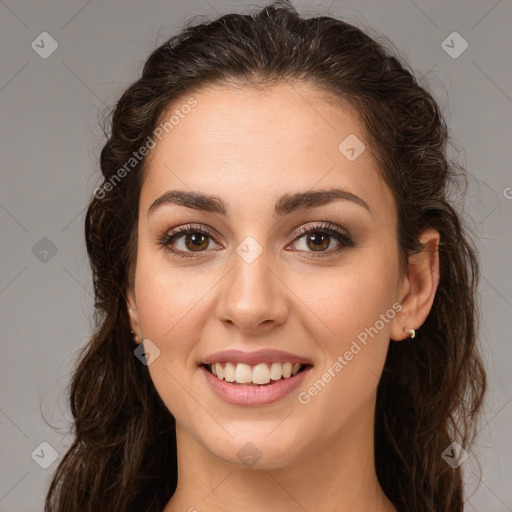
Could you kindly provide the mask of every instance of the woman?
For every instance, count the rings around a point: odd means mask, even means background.
[[[251,16],[234,14],[184,30],[152,53],[139,80],[127,89],[113,111],[110,135],[100,156],[104,182],[95,190],[86,215],[86,242],[94,276],[97,328],[81,356],[72,382],[70,399],[76,438],[58,467],[47,496],[45,511],[292,511],[463,511],[462,462],[473,440],[487,379],[476,344],[478,264],[473,246],[447,193],[461,167],[446,160],[447,128],[435,100],[394,55],[355,27],[334,18],[302,19],[288,2],[278,2]]]

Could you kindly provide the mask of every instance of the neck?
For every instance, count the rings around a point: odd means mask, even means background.
[[[329,438],[323,438],[287,465],[273,468],[243,468],[220,459],[208,450],[178,424],[176,429],[178,453],[178,485],[175,493],[163,512],[199,511],[204,512],[228,512],[235,509],[252,512],[270,509],[286,512],[301,510],[316,510],[324,512],[361,512],[371,510],[375,512],[397,512],[382,490],[375,473],[373,434],[373,408],[369,407],[355,419],[353,423]]]

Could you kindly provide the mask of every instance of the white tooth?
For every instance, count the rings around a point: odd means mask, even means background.
[[[266,363],[262,363],[255,366],[252,371],[252,382],[256,384],[267,384],[270,380],[270,371]]]
[[[274,381],[289,377],[298,373],[302,365],[298,363],[293,364],[288,362],[284,363],[275,362],[271,364],[270,369],[266,363],[261,363],[254,366],[242,363],[235,364],[230,362],[225,362],[225,368],[222,368],[222,364],[217,362],[210,365],[213,374],[219,378],[228,382],[236,382],[241,384],[248,383],[252,383],[261,385],[268,384],[270,380]]]
[[[252,370],[251,366],[243,363],[238,363],[236,367],[235,374],[235,378],[236,382],[241,383],[250,383],[252,379]]]
[[[288,378],[291,376],[292,364],[292,363],[287,362],[282,365],[282,370],[283,376],[284,378]]]
[[[224,378],[227,382],[231,382],[235,381],[235,366],[232,362],[227,362],[224,369]]]
[[[270,378],[273,380],[280,380],[282,376],[282,367],[281,363],[275,362],[276,363],[272,363],[270,370]]]

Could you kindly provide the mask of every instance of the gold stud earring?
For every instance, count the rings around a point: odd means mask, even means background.
[[[409,329],[407,338],[411,339],[415,338],[416,333],[414,329]]]

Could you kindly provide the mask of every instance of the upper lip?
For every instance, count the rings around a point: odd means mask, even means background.
[[[251,352],[246,352],[234,349],[230,349],[214,353],[206,357],[202,362],[202,364],[210,364],[218,362],[222,362],[243,363],[251,365],[255,365],[261,363],[266,363],[279,362],[283,363],[287,362],[305,364],[312,364],[311,360],[305,357],[282,351],[269,349],[263,349]]]

